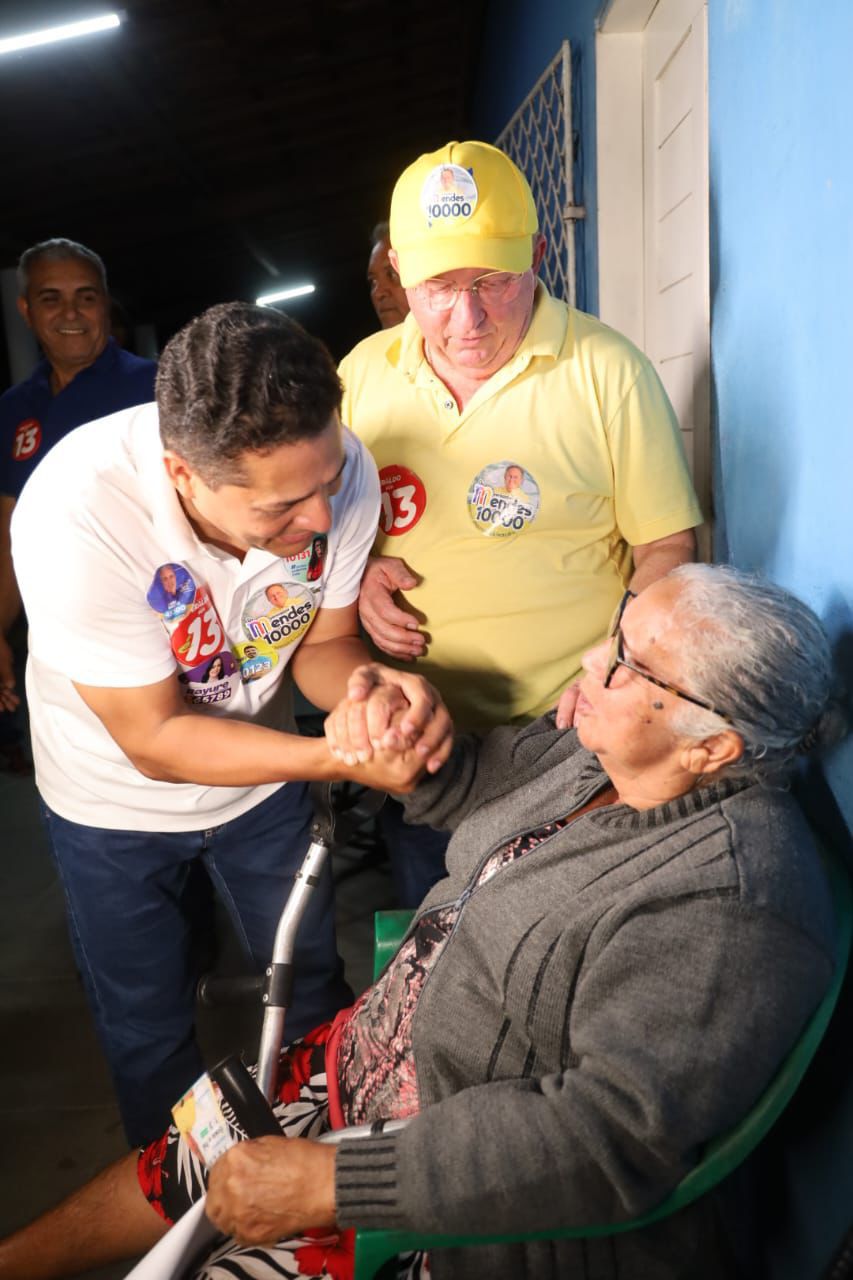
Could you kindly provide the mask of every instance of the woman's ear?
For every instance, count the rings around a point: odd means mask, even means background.
[[[714,774],[739,761],[743,754],[743,739],[734,729],[726,729],[701,741],[691,743],[683,747],[680,762],[684,770],[697,776]]]

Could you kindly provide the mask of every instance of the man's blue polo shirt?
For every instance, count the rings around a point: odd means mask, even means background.
[[[110,337],[105,349],[95,362],[78,373],[68,385],[55,396],[50,389],[50,364],[43,358],[28,378],[6,391],[0,398],[0,495],[18,497],[24,484],[37,464],[56,443],[73,428],[121,410],[154,400],[155,363],[126,352]]]

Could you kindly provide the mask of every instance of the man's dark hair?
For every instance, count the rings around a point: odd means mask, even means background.
[[[212,489],[224,483],[241,484],[244,477],[238,460],[245,451],[264,452],[322,434],[341,405],[342,387],[328,349],[291,318],[275,310],[234,301],[212,307],[191,322],[168,342],[160,357],[156,386],[162,443],[180,455]]]
[[[107,291],[106,268],[100,256],[92,250],[77,242],[64,238],[54,238],[35,244],[22,253],[18,261],[16,276],[19,296],[25,297],[29,286],[29,271],[34,262],[43,260],[56,261],[79,260],[87,263],[95,269],[99,276],[103,291]]]
[[[386,240],[390,242],[390,224],[387,220],[376,223],[371,233],[371,246],[374,247],[378,244]]]

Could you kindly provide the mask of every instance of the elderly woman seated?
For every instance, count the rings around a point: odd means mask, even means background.
[[[239,1143],[218,1160],[210,1175],[207,1213],[229,1238],[198,1273],[204,1277],[348,1275],[346,1229],[357,1225],[448,1232],[536,1230],[628,1219],[660,1202],[698,1158],[704,1144],[740,1120],[768,1083],[831,980],[834,930],[832,905],[810,834],[784,782],[798,754],[834,736],[829,645],[815,616],[787,593],[729,569],[684,565],[636,597],[626,595],[607,639],[585,656],[574,731],[560,732],[549,715],[526,727],[459,739],[441,771],[417,782],[421,764],[413,751],[381,752],[358,775],[406,793],[409,818],[452,830],[447,877],[432,889],[394,960],[353,1007],[282,1056],[278,1116],[284,1135]],[[0,1245],[0,1277],[54,1277],[142,1251],[200,1194],[207,1171],[175,1127],[151,1148],[122,1160],[67,1202]],[[653,1227],[600,1241],[564,1241],[436,1253],[431,1260],[435,1277],[629,1277],[644,1280],[732,1276],[708,1199]],[[333,1147],[312,1140],[323,1128],[409,1116],[401,1131]],[[413,1276],[424,1266],[420,1257],[400,1263]]]

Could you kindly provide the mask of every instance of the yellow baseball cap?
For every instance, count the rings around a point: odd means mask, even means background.
[[[402,286],[411,287],[431,277],[456,269],[473,268],[521,273],[531,268],[533,235],[538,231],[538,220],[532,194],[524,176],[506,154],[485,142],[451,142],[437,151],[420,156],[398,179],[392,197],[390,217],[390,241],[398,256]]]

